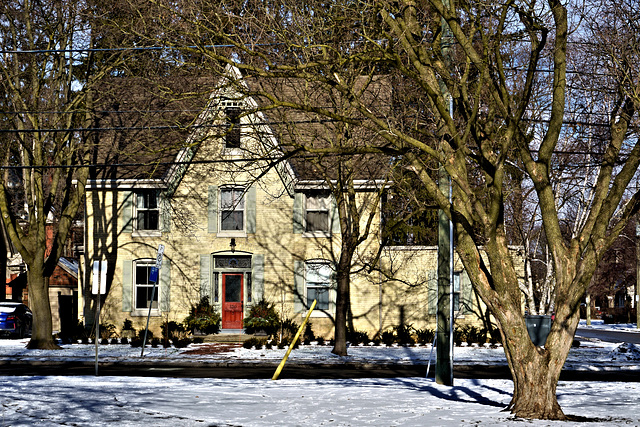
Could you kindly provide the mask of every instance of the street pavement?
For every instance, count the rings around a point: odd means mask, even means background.
[[[617,343],[628,342],[626,343],[640,344],[640,333],[636,332],[619,331],[583,328],[577,328],[576,337],[591,338],[596,338],[602,341]]]
[[[270,379],[277,368],[277,363],[267,362],[257,363],[235,362],[214,363],[200,362],[141,362],[120,361],[99,363],[98,376],[122,376],[203,378]],[[286,364],[279,378],[318,379],[425,377],[427,372],[427,365],[422,363],[407,364],[389,363],[352,363],[338,364],[304,363],[291,362]],[[6,376],[95,375],[95,363],[85,361],[32,361],[0,360],[0,376]],[[564,369],[560,379],[570,381],[607,381],[640,382],[640,371],[607,369],[599,370]],[[454,377],[464,379],[511,379],[508,367],[504,364],[454,364]],[[431,363],[429,377],[434,375],[435,365]]]

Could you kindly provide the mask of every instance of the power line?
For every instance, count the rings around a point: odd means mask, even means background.
[[[4,49],[0,50],[0,54],[31,54],[54,53],[78,53],[105,52],[136,51],[143,51],[150,50],[154,51],[167,50],[196,49],[205,48],[223,48],[238,47],[230,44],[228,45],[206,45],[201,47],[193,45],[193,46],[174,47],[170,46],[158,46],[136,47],[101,48],[82,48],[60,49],[38,49],[16,50],[8,50]],[[266,46],[270,44],[257,44],[260,46]]]

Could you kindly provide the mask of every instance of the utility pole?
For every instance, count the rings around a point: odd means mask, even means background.
[[[452,386],[453,382],[452,349],[452,308],[451,300],[452,296],[451,289],[451,247],[452,243],[451,234],[451,222],[443,210],[439,210],[438,215],[439,219],[438,234],[438,289],[437,312],[437,334],[435,378],[437,383]],[[450,178],[441,165],[439,173],[439,189],[449,197],[450,191]]]
[[[452,282],[453,243],[452,234],[452,222],[441,208],[438,213],[438,289],[437,312],[437,335],[435,380],[439,384],[453,386],[453,365],[452,361],[453,353],[453,307],[452,302],[453,294],[451,290]],[[442,18],[442,32],[441,47],[444,60],[448,65],[451,61],[451,47],[453,43],[453,37],[447,22]],[[438,182],[439,190],[451,201],[451,180],[443,165],[440,164]],[[453,116],[453,102],[445,83],[441,82],[443,98],[449,102],[449,114]],[[449,0],[444,0],[444,7],[449,9]]]

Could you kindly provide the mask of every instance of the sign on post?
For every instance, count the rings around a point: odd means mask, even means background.
[[[107,272],[108,264],[106,260],[101,261],[94,261],[92,271],[92,295],[105,295],[106,293]],[[101,297],[98,297],[96,303],[95,328],[95,375],[98,376],[98,344],[100,333],[99,329],[100,315],[100,307]]]
[[[154,283],[152,290],[151,298],[151,302],[149,305],[149,309],[146,326],[145,332],[142,345],[141,356],[142,358],[144,355],[144,351],[147,339],[149,324],[150,317],[154,299],[156,290],[156,285],[158,282],[158,274],[162,266],[163,253],[165,248],[163,244],[159,244],[158,249],[156,260],[156,265],[150,269],[149,277],[149,281]]]
[[[92,288],[92,294],[95,295],[99,294],[102,295],[106,294],[106,286],[107,268],[108,266],[107,261],[94,261],[92,271],[93,275]]]
[[[158,248],[157,256],[156,261],[156,265],[150,269],[149,281],[152,282],[157,283],[158,281],[158,277],[160,269],[161,271],[164,249],[164,245],[160,244]]]

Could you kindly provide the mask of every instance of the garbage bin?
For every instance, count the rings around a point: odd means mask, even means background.
[[[544,346],[551,328],[551,324],[552,320],[550,315],[526,315],[525,318],[527,328],[530,338],[534,345],[539,346]]]

